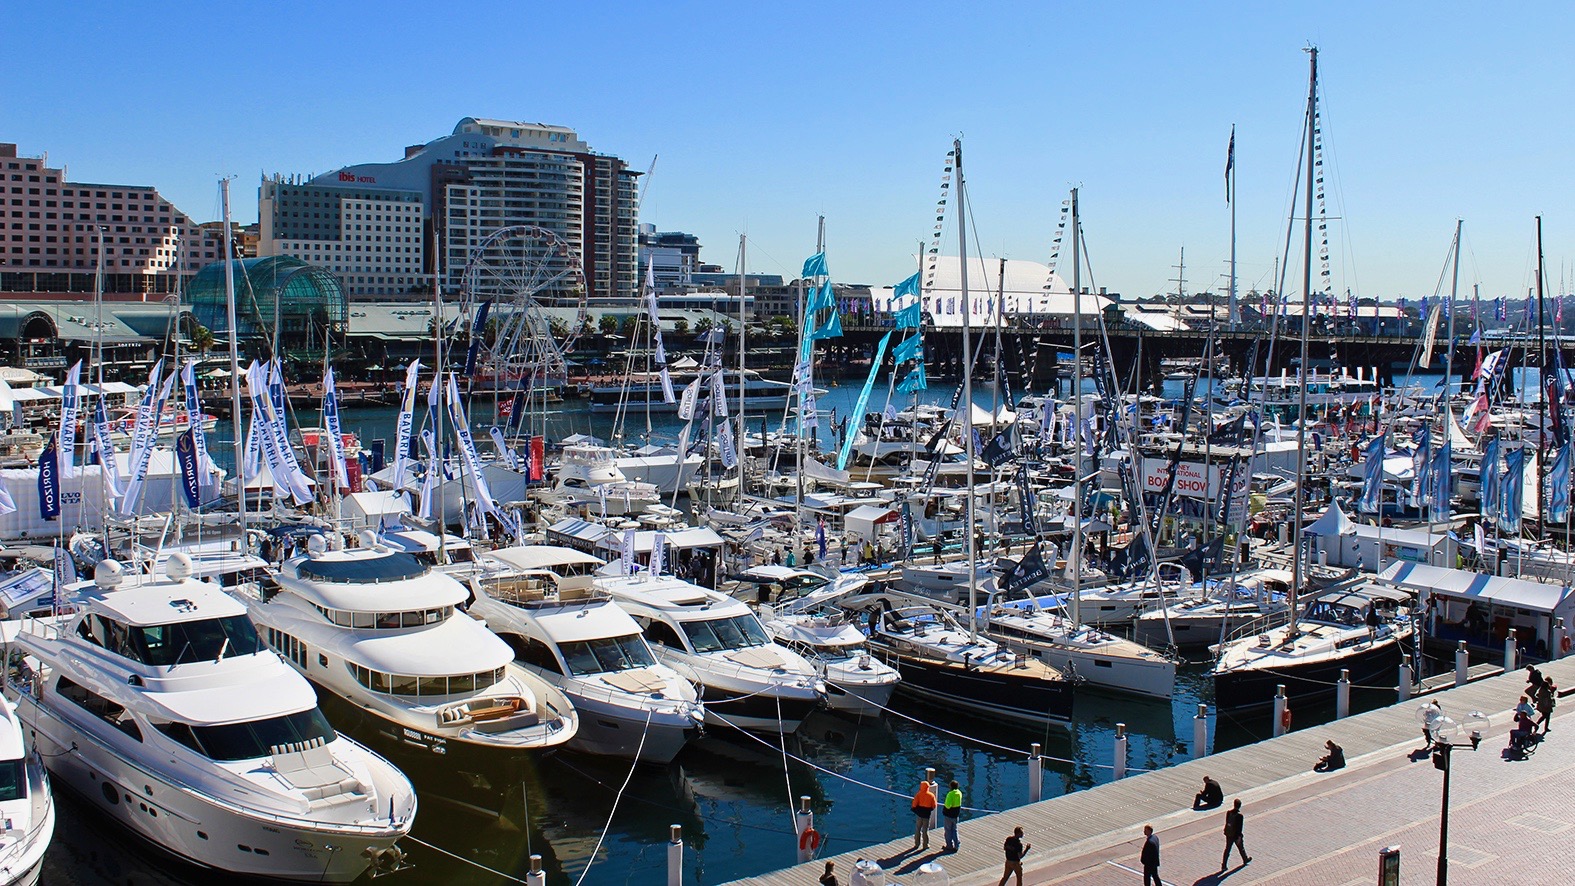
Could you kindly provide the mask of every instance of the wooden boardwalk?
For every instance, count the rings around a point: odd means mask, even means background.
[[[856,859],[875,859],[897,882],[913,883],[919,866],[932,860],[942,864],[953,886],[980,886],[997,882],[1001,872],[1001,842],[1014,826],[1023,826],[1034,849],[1027,861],[1030,883],[1045,882],[1058,861],[1067,862],[1114,845],[1135,846],[1143,824],[1152,822],[1160,829],[1197,814],[1190,811],[1190,802],[1206,773],[1221,781],[1229,797],[1246,793],[1257,811],[1294,792],[1331,792],[1360,778],[1362,757],[1393,757],[1396,748],[1422,740],[1415,712],[1420,703],[1414,699],[1354,717],[1300,730],[1251,745],[999,813],[963,821],[958,830],[963,849],[953,854],[938,853],[943,837],[938,829],[931,836],[932,852],[910,853],[911,836],[836,856],[838,875],[847,884]],[[1502,736],[1510,720],[1509,713],[1524,688],[1525,672],[1521,670],[1430,693],[1449,715],[1481,710],[1492,718],[1494,732]],[[821,860],[734,882],[751,886],[813,886],[826,860]],[[1352,765],[1339,773],[1312,775],[1310,766],[1323,755],[1327,738],[1340,743]],[[1541,667],[1560,686],[1575,686],[1575,656]],[[1437,807],[1424,805],[1400,812],[1399,821],[1426,821]],[[1135,848],[1120,854],[1136,856]]]

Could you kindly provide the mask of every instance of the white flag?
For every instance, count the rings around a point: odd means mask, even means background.
[[[407,370],[404,390],[402,394],[400,411],[397,418],[394,460],[393,484],[396,489],[403,483],[411,437],[414,407],[418,384],[418,373],[421,365],[419,360],[412,360]]]
[[[694,412],[701,379],[697,378],[686,387],[678,406],[678,417],[684,421],[690,421],[694,416]]]
[[[731,469],[737,465],[737,456],[730,422],[722,422],[718,429],[718,441],[721,460],[725,469]]]
[[[714,415],[718,417],[726,417],[728,413],[724,380],[722,372],[718,371],[712,376],[712,396]]]
[[[632,574],[636,571],[635,555],[636,541],[636,530],[632,528],[626,530],[623,539],[621,555],[621,564],[625,575]]]
[[[653,545],[650,558],[650,574],[655,575],[661,575],[665,570],[665,550],[666,538],[664,533],[658,531],[653,538]]]
[[[79,414],[81,393],[80,384],[81,360],[69,369],[62,391],[62,405],[58,438],[60,465],[62,476],[69,476],[74,473],[77,423]]]
[[[660,369],[660,377],[663,394],[663,402],[668,403],[672,403],[676,402],[673,384],[667,367],[664,364]]]

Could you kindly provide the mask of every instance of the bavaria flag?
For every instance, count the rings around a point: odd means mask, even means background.
[[[1381,507],[1383,464],[1386,448],[1385,435],[1379,434],[1366,447],[1366,459],[1364,470],[1363,492],[1359,504],[1360,511],[1364,513],[1378,513]]]

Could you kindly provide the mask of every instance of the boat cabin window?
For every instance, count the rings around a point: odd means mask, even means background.
[[[336,734],[320,710],[315,708],[302,712],[250,722],[212,726],[191,726],[181,723],[160,724],[157,728],[165,735],[210,759],[223,762],[256,759],[271,756],[275,747],[320,739],[326,744],[335,740]]]
[[[524,664],[542,669],[557,674],[562,674],[563,670],[552,650],[548,645],[536,639],[516,634],[499,634],[513,650],[516,660]]]
[[[61,677],[56,684],[56,693],[109,723],[138,742],[142,741],[140,729],[124,707],[77,684],[65,677]]]
[[[459,694],[468,694],[486,689],[502,681],[507,673],[504,667],[488,672],[458,675],[422,676],[393,675],[371,670],[352,663],[347,663],[347,668],[359,684],[375,692],[408,697],[435,697]]]
[[[27,789],[28,785],[25,768],[25,761],[20,759],[0,761],[0,802],[24,799],[27,795]]]
[[[572,675],[579,676],[654,666],[655,660],[646,644],[637,633],[625,636],[601,638],[583,641],[561,643],[560,647]]]
[[[130,627],[127,643],[128,657],[152,666],[169,666],[261,652],[264,647],[253,625],[245,615],[218,618],[164,625]]]
[[[770,641],[764,630],[751,614],[732,617],[701,621],[681,622],[682,626],[696,652],[701,653],[748,647],[768,645]]]
[[[336,625],[356,629],[374,629],[378,630],[407,628],[442,623],[454,614],[454,606],[437,607],[421,610],[374,613],[330,609],[313,604],[325,619]]]
[[[644,628],[644,635],[650,641],[672,648],[686,651],[687,647],[672,626],[663,621],[653,620]]]

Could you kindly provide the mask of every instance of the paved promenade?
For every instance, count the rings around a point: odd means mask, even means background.
[[[1002,871],[1000,844],[1013,826],[1023,826],[1033,847],[1025,861],[1025,884],[1140,884],[1141,825],[1151,823],[1162,841],[1162,875],[1166,884],[1314,884],[1336,886],[1377,883],[1378,849],[1395,844],[1402,848],[1401,884],[1435,883],[1442,776],[1423,752],[1414,700],[1334,723],[1298,730],[1276,739],[963,823],[961,852],[910,854],[908,838],[836,857],[838,872],[846,884],[856,858],[876,858],[896,882],[912,884],[921,863],[939,861],[955,886],[995,885]],[[1568,882],[1572,877],[1555,867],[1575,833],[1575,805],[1565,795],[1575,773],[1575,720],[1567,716],[1575,698],[1562,698],[1549,735],[1526,760],[1504,757],[1511,710],[1525,684],[1523,670],[1432,694],[1451,716],[1479,709],[1493,720],[1479,751],[1456,750],[1453,759],[1449,850],[1451,882],[1460,884]],[[1189,805],[1205,773],[1221,782],[1229,802],[1240,797],[1246,819],[1245,842],[1253,863],[1242,867],[1239,857],[1221,874],[1224,808],[1193,813]],[[738,881],[749,886],[814,886],[823,861]],[[1349,766],[1333,774],[1310,771],[1330,737],[1345,748]],[[1542,668],[1563,689],[1575,686],[1575,657]]]

